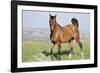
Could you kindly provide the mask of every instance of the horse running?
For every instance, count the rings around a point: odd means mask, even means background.
[[[61,48],[61,43],[67,43],[68,42],[70,47],[70,51],[69,58],[71,58],[71,55],[73,51],[73,40],[75,40],[78,44],[81,50],[81,54],[82,58],[84,57],[83,53],[82,44],[80,41],[80,33],[78,28],[79,26],[78,20],[76,18],[72,18],[71,20],[72,24],[64,26],[63,27],[58,24],[56,20],[56,15],[54,16],[53,17],[50,13],[49,17],[50,16],[49,22],[50,30],[51,34],[50,32],[50,39],[52,44],[51,53],[51,59],[53,55],[52,56],[53,52],[53,49],[56,44],[58,48],[59,59],[61,60],[60,54]]]

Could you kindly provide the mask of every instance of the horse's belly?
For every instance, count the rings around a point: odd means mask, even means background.
[[[64,38],[60,41],[63,43],[65,43],[71,40],[71,38]]]
[[[61,35],[61,42],[63,43],[67,42],[72,39],[72,34],[70,33],[66,33],[68,32],[64,33]]]

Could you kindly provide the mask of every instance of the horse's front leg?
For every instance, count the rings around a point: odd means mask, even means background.
[[[53,43],[51,43],[51,47],[52,45],[51,50],[51,59],[53,59],[53,51],[55,44]]]
[[[58,50],[59,60],[61,60],[61,55],[60,57],[61,51],[61,43],[59,42],[57,43],[58,47]]]

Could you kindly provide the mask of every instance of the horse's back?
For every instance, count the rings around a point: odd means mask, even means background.
[[[62,29],[61,38],[62,42],[67,42],[71,39],[75,37],[74,36],[77,34],[78,35],[79,33],[78,28],[76,26],[72,25],[65,25],[67,26],[63,26]]]
[[[68,26],[63,26],[62,29],[61,36],[60,34],[61,40],[61,42],[67,42],[72,38],[73,32],[70,25],[66,25]]]

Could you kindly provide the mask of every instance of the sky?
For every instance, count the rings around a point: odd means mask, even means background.
[[[79,24],[79,28],[81,32],[90,32],[90,14],[88,13],[78,13],[72,12],[74,13],[70,12],[49,12],[37,11],[27,10],[23,10],[22,14],[23,18],[23,29],[24,27],[39,28],[43,28],[50,29],[49,26],[49,14],[54,15],[56,14],[57,15],[56,19],[58,24],[62,25],[60,26],[64,26],[70,24],[71,24],[71,19],[74,17],[78,19]]]

